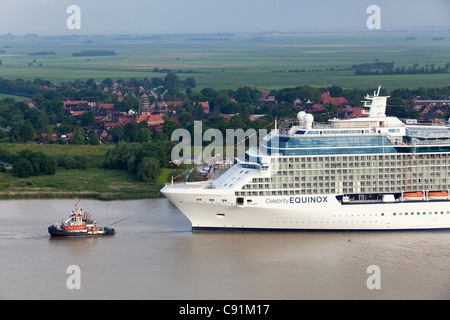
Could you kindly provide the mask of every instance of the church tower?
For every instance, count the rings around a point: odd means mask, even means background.
[[[149,115],[151,114],[150,110],[150,106],[149,97],[144,93],[141,97],[139,103],[139,114],[142,115]]]

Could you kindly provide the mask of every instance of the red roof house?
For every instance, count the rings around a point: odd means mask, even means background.
[[[326,104],[330,102],[337,106],[340,106],[348,104],[348,102],[345,98],[341,97],[331,97],[328,93],[324,92],[321,96],[322,102],[324,104]]]

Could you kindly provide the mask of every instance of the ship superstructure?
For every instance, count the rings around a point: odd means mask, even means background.
[[[296,119],[286,120],[276,129],[263,138],[260,147],[247,150],[244,159],[236,159],[236,164],[215,180],[195,183],[167,184],[161,192],[191,220],[193,230],[202,229],[350,230],[411,230],[450,229],[450,125],[408,125],[397,118],[385,116],[387,96],[381,96],[379,88],[372,96],[366,95],[364,105],[367,109],[361,117],[350,119],[331,119],[327,124],[315,123],[313,115],[300,112]]]

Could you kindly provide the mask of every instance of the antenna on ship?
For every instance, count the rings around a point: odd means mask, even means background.
[[[276,116],[274,123],[275,121],[275,133],[277,130],[277,118]]]

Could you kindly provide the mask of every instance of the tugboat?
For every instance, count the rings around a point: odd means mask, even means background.
[[[96,221],[92,220],[91,216],[87,212],[83,213],[78,207],[79,200],[75,197],[75,208],[72,212],[70,216],[67,220],[63,220],[61,224],[55,223],[48,227],[48,231],[52,237],[71,237],[75,236],[79,237],[82,236],[86,237],[107,235],[111,235],[115,233],[115,231],[113,228],[103,227],[98,227]]]

